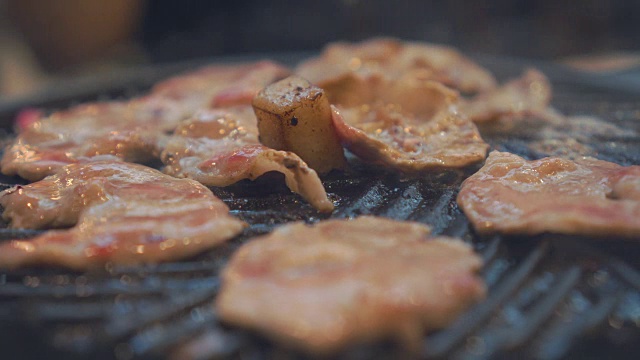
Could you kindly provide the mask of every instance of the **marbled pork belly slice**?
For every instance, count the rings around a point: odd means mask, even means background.
[[[300,223],[285,225],[277,229],[271,234],[256,239],[244,245],[234,254],[222,276],[223,284],[215,305],[219,315],[227,323],[257,330],[274,339],[316,354],[327,354],[353,344],[392,337],[410,347],[418,345],[426,331],[445,327],[467,308],[484,297],[485,287],[477,272],[483,263],[468,245],[457,239],[442,237],[431,237],[429,226],[411,222],[403,222],[369,216],[364,216],[353,220],[330,220],[311,225]]]
[[[328,212],[333,210],[333,203],[328,199],[325,189],[316,172],[294,153],[274,150],[260,144],[255,114],[249,105],[231,108],[202,111],[191,118],[182,122],[176,129],[173,134],[163,141],[161,159],[166,166],[164,171],[173,176],[190,178],[210,186],[227,186],[244,179],[254,180],[267,172],[275,171],[284,174],[287,186],[294,192],[298,193],[319,211]]]
[[[640,237],[640,166],[624,166],[592,158],[570,160],[559,158],[545,158],[533,161],[528,161],[514,154],[494,151],[489,156],[484,166],[475,174],[464,181],[458,196],[458,202],[478,233],[535,234],[547,232],[591,236],[610,237],[614,236],[636,238]]]
[[[338,106],[334,112],[334,123],[342,143],[350,151],[365,161],[409,173],[421,172],[426,170],[460,168],[482,161],[485,157],[489,146],[482,139],[475,125],[457,109],[458,97],[456,92],[436,82],[406,77],[390,84],[383,96],[369,104],[351,107]]]
[[[158,156],[161,151],[155,145],[165,132],[173,130],[181,120],[190,116],[200,109],[216,106],[227,106],[250,103],[254,95],[264,86],[287,75],[288,70],[277,64],[266,61],[252,64],[234,65],[214,65],[168,79],[155,85],[147,95],[127,101],[100,102],[83,104],[45,116],[29,116],[26,122],[24,115],[19,119],[16,139],[5,150],[0,166],[2,173],[9,175],[17,175],[32,181],[36,181],[56,172],[62,166],[73,163],[81,163],[109,158],[142,163]]]
[[[0,193],[0,204],[4,208],[3,217],[14,228],[41,229],[56,227],[70,227],[66,229],[50,230],[32,239],[11,241],[0,244],[0,267],[11,268],[35,265],[51,265],[83,270],[104,266],[108,262],[115,264],[130,265],[175,260],[191,256],[213,247],[237,235],[246,226],[243,222],[229,215],[229,208],[207,188],[195,181],[187,179],[177,179],[145,166],[115,161],[97,161],[85,164],[73,164],[63,167],[58,173],[32,184],[10,188]]]
[[[496,86],[496,81],[492,74],[453,48],[431,44],[415,42],[404,42],[389,38],[378,38],[356,43],[339,42],[330,44],[325,48],[320,56],[305,61],[296,68],[296,73],[326,90],[332,103],[349,106],[354,104],[350,102],[352,87],[351,77],[358,76],[371,80],[366,91],[378,91],[385,86],[376,82],[375,77],[391,80],[403,77],[408,73],[420,74],[425,77],[466,93],[475,93],[490,90]]]

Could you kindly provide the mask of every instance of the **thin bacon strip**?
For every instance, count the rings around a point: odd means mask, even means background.
[[[11,268],[35,265],[54,265],[80,270],[103,266],[107,263],[130,265],[166,261],[188,257],[220,244],[241,232],[245,224],[229,215],[227,206],[204,186],[192,180],[173,178],[141,165],[110,161],[97,161],[86,164],[73,164],[63,167],[58,173],[33,184],[11,188],[0,193],[0,205],[4,207],[3,219],[9,221],[12,228],[41,229],[55,227],[73,227],[62,230],[51,230],[30,240],[16,240],[0,244],[0,267]]]
[[[227,66],[210,66],[188,74],[175,77],[157,84],[148,95],[128,101],[85,104],[35,120],[31,117],[27,121],[21,116],[18,129],[19,133],[14,143],[7,148],[0,164],[2,172],[7,175],[18,175],[29,180],[35,181],[53,173],[66,164],[105,159],[120,159],[125,161],[142,162],[158,156],[160,151],[156,146],[166,131],[171,131],[179,121],[190,116],[199,109],[214,106],[224,106],[242,103],[249,104],[253,95],[266,85],[286,75],[289,71],[278,65],[268,61],[254,64]]]
[[[294,153],[274,150],[261,145],[258,139],[258,130],[255,116],[250,106],[202,111],[192,118],[184,121],[176,128],[173,136],[169,137],[163,145],[162,160],[166,165],[165,172],[173,176],[190,178],[211,186],[227,186],[244,179],[254,180],[267,172],[274,171],[284,174],[287,186],[293,191],[299,194],[320,211],[329,212],[333,210],[333,204],[328,198],[325,190],[316,172]]]
[[[573,161],[559,158],[545,158],[534,161],[528,161],[514,154],[494,151],[489,156],[483,168],[464,182],[458,196],[458,202],[479,233],[536,234],[547,232],[593,236],[617,236],[637,238],[640,234],[640,166],[623,166],[591,158],[584,158]]]
[[[419,345],[425,331],[445,327],[469,306],[484,297],[485,287],[476,273],[483,263],[469,246],[456,239],[444,237],[431,237],[429,227],[422,224],[366,216],[351,220],[328,220],[311,226],[301,223],[289,224],[276,229],[273,233],[245,244],[234,254],[222,276],[223,286],[216,300],[216,309],[223,320],[229,323],[257,330],[275,339],[316,354],[327,354],[352,344],[392,337],[411,347]]]

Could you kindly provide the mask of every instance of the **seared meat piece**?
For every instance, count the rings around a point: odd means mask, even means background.
[[[471,100],[463,101],[460,111],[477,123],[489,121],[498,119],[504,116],[521,116],[533,115],[545,117],[554,115],[548,108],[552,93],[551,85],[547,78],[540,72],[533,69],[529,69],[520,77],[512,80],[501,86],[479,94]]]
[[[327,197],[325,190],[316,172],[310,168],[294,153],[274,150],[261,145],[258,139],[258,129],[255,115],[250,105],[231,108],[202,111],[191,118],[182,122],[176,129],[173,136],[168,137],[161,146],[164,150],[161,156],[162,161],[166,164],[165,172],[173,176],[190,178],[210,186],[227,186],[244,179],[255,179],[267,172],[274,171],[284,174],[287,186],[293,191],[300,194],[313,206],[321,211],[333,211],[333,204]]]
[[[256,95],[252,103],[257,120],[261,143],[273,149],[290,151],[295,153],[299,156],[313,169],[321,174],[325,174],[334,169],[344,169],[346,165],[344,150],[340,143],[333,124],[331,106],[323,90],[311,84],[304,79],[297,76],[291,76],[266,87]]]
[[[493,151],[489,156],[483,168],[464,182],[458,196],[458,202],[479,233],[536,234],[547,232],[593,236],[607,236],[638,237],[640,233],[640,166],[625,167],[612,163],[591,158],[582,158],[574,161],[558,158],[546,158],[534,161],[528,161],[514,154]]]
[[[336,44],[328,47],[322,57],[301,65],[297,71],[322,87],[338,110],[333,117],[337,132],[344,146],[363,160],[406,172],[417,172],[435,168],[458,168],[484,160],[488,146],[481,138],[475,125],[466,117],[461,115],[456,107],[459,101],[457,92],[441,84],[445,73],[465,74],[469,76],[451,77],[445,82],[466,90],[485,90],[493,88],[495,82],[489,74],[458,54],[445,49],[435,50],[430,45],[406,44],[391,40],[371,40],[358,45]],[[446,53],[450,58],[448,62],[444,59]],[[326,76],[319,70],[327,70]]]
[[[3,219],[8,220],[13,228],[41,229],[51,227],[72,227],[68,229],[49,231],[33,239],[12,241],[0,244],[0,267],[14,268],[22,266],[48,264],[80,270],[102,266],[106,263],[125,264],[153,263],[184,258],[201,252],[233,237],[243,230],[244,223],[230,216],[226,205],[212,194],[210,190],[195,181],[186,179],[176,179],[141,165],[112,161],[96,161],[86,164],[73,164],[63,167],[58,173],[33,184],[13,187],[0,193],[0,205],[4,207]]]
[[[351,89],[345,89],[350,82],[349,78],[356,75],[372,80],[369,85],[375,88],[380,88],[384,86],[376,83],[375,78],[397,79],[403,76],[408,72],[419,72],[430,79],[437,81],[464,92],[477,92],[489,90],[495,86],[496,82],[490,73],[452,48],[441,46],[421,43],[403,42],[393,39],[383,39],[366,40],[360,43],[333,43],[327,46],[320,57],[311,59],[299,65],[296,69],[296,73],[326,90],[332,103],[349,106],[354,104],[343,101],[343,95],[348,96]]]
[[[214,106],[234,105],[239,103],[250,104],[252,98],[262,87],[286,75],[288,70],[268,61],[254,64],[230,66],[210,66],[188,74],[172,78],[156,85],[148,95],[128,101],[85,104],[44,117],[19,122],[18,135],[13,144],[7,147],[0,164],[2,173],[9,175],[18,175],[29,180],[35,181],[54,173],[63,165],[108,158],[139,162],[158,156],[160,150],[155,146],[165,131],[171,131],[180,120],[190,116],[199,109]]]
[[[363,160],[408,173],[433,169],[458,168],[482,161],[485,157],[488,146],[481,138],[475,125],[467,118],[461,115],[456,108],[457,96],[455,92],[436,82],[405,78],[390,84],[385,95],[377,101],[370,104],[347,108],[339,107],[334,113],[334,123],[344,146]]]
[[[458,240],[444,237],[429,237],[430,227],[421,224],[367,216],[352,220],[328,220],[312,226],[300,223],[282,226],[269,235],[254,240],[240,248],[233,256],[223,274],[223,285],[216,302],[217,311],[223,320],[231,324],[256,329],[275,339],[313,353],[329,353],[351,344],[393,337],[409,346],[417,345],[425,331],[445,327],[470,305],[484,297],[485,289],[482,281],[475,273],[481,266],[481,260],[468,245]]]

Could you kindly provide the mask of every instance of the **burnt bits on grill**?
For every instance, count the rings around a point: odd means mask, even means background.
[[[328,220],[312,226],[302,223],[289,224],[278,228],[272,233],[243,245],[233,256],[222,274],[223,284],[216,301],[216,307],[221,318],[228,323],[259,330],[267,336],[309,352],[325,354],[336,351],[349,344],[393,338],[414,349],[419,345],[425,331],[444,328],[469,306],[484,297],[485,287],[477,273],[483,262],[467,244],[453,238],[443,237],[430,237],[430,229],[427,225],[411,222],[403,222],[369,216],[365,216],[352,220]]]

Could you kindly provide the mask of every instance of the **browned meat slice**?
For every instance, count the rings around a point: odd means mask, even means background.
[[[316,172],[310,168],[294,153],[274,150],[261,145],[258,139],[258,130],[255,115],[250,105],[224,109],[214,109],[200,112],[190,119],[184,121],[176,128],[174,135],[164,140],[161,158],[166,165],[165,172],[173,176],[190,178],[210,186],[227,186],[244,179],[255,179],[267,172],[274,171],[284,174],[287,186],[293,191],[299,194],[320,211],[333,211],[333,203],[328,199],[324,188]]]
[[[163,132],[172,130],[180,120],[190,116],[199,109],[211,106],[223,106],[241,103],[250,104],[252,97],[265,85],[287,74],[286,69],[269,61],[254,64],[230,66],[213,66],[167,80],[156,85],[148,95],[125,102],[90,103],[55,113],[47,117],[35,118],[27,122],[20,122],[16,141],[6,149],[0,165],[3,174],[16,175],[34,181],[54,173],[61,167],[68,164],[107,158],[129,161],[145,161],[158,155],[157,143]]]
[[[373,39],[359,43],[334,43],[327,46],[320,57],[311,59],[299,65],[295,72],[326,90],[332,103],[349,106],[353,105],[353,90],[363,90],[367,92],[375,92],[384,89],[384,84],[377,81],[381,78],[392,80],[402,77],[409,73],[419,73],[423,76],[464,92],[479,92],[495,88],[496,81],[490,73],[452,48],[422,43],[403,42],[392,39]],[[368,81],[368,87],[361,89],[354,89],[352,80],[353,76],[362,77]]]
[[[481,260],[468,245],[458,240],[444,237],[429,237],[430,228],[421,224],[366,216],[351,220],[328,220],[312,226],[301,223],[286,225],[277,229],[271,234],[254,240],[240,248],[233,256],[223,274],[223,285],[215,304],[222,319],[229,323],[258,330],[270,337],[314,353],[330,353],[350,344],[394,337],[410,346],[417,344],[425,331],[445,327],[470,305],[484,297],[485,289],[482,281],[475,273],[481,266]]]
[[[552,93],[551,85],[546,77],[540,72],[533,69],[529,69],[520,77],[512,80],[501,86],[491,90],[481,93],[472,99],[463,102],[460,110],[474,121],[479,123],[494,120],[504,116],[522,116],[533,115],[545,117],[553,115],[548,108]]]
[[[68,229],[51,230],[33,239],[11,241],[0,245],[0,267],[13,268],[23,266],[47,264],[66,267],[80,270],[102,266],[106,263],[123,264],[151,263],[183,258],[201,252],[233,237],[243,230],[244,223],[230,216],[226,205],[212,194],[210,190],[195,181],[186,179],[176,179],[141,165],[110,161],[97,161],[86,164],[73,164],[63,167],[59,173],[29,185],[13,187],[0,193],[0,205],[4,207],[3,219],[10,221],[10,227],[36,229],[74,226]]]
[[[494,151],[489,156],[483,168],[464,182],[458,196],[458,202],[479,233],[536,234],[547,232],[593,236],[613,236],[640,237],[640,166],[625,167],[612,163],[591,158],[584,158],[574,161],[557,158],[546,158],[534,161],[528,161],[516,155]]]
[[[488,146],[482,139],[475,125],[467,118],[459,113],[456,106],[458,98],[455,92],[436,82],[404,78],[390,84],[384,96],[378,102],[347,108],[341,107],[334,112],[334,123],[344,146],[363,160],[406,172],[417,172],[437,168],[458,168],[482,161],[485,157]]]
[[[323,90],[311,84],[307,80],[294,75],[272,84],[266,87],[258,93],[252,102],[252,106],[256,116],[260,142],[266,146],[274,149],[294,152],[301,158],[313,169],[321,174],[326,174],[335,169],[341,170],[345,169],[347,164],[343,149],[334,127],[332,119],[332,109],[328,99]]]

